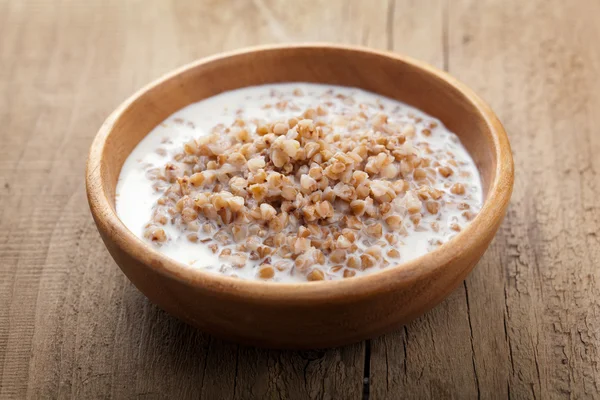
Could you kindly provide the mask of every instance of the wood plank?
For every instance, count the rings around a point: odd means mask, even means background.
[[[511,207],[501,231],[472,275],[446,302],[396,335],[390,335],[374,342],[372,361],[372,391],[376,398],[393,398],[398,395],[417,398],[464,397],[499,398],[596,398],[600,397],[597,343],[600,330],[598,290],[600,248],[597,237],[599,216],[598,173],[600,137],[595,130],[594,110],[600,98],[595,77],[600,53],[594,44],[600,33],[592,19],[598,12],[598,5],[589,2],[567,3],[563,2],[473,1],[449,2],[447,18],[447,68],[488,100],[506,126],[514,149],[517,175]],[[441,338],[411,351],[411,339],[416,336],[418,344],[426,340],[428,328]],[[440,349],[448,351],[449,358],[438,357]],[[468,378],[473,373],[476,392]],[[445,338],[445,346],[438,345]],[[470,338],[470,347],[464,345]]]
[[[502,231],[484,261],[468,281],[475,352],[474,358],[485,397],[509,391],[512,398],[598,398],[600,394],[597,343],[600,330],[599,303],[599,274],[600,246],[597,238],[600,201],[598,183],[600,139],[597,133],[598,116],[595,110],[600,100],[596,75],[600,52],[595,44],[600,33],[592,17],[600,11],[598,3],[587,2],[535,1],[484,2],[460,1],[450,9],[450,71],[480,92],[496,110],[509,132],[514,152],[517,172],[512,204]]]
[[[361,398],[363,383],[364,344],[317,352],[274,352],[230,345],[198,332],[155,308],[127,281],[106,252],[89,215],[82,179],[87,150],[95,131],[112,109],[135,89],[175,67],[208,54],[249,45],[290,40],[324,40],[381,45],[385,44],[385,1],[367,7],[359,2],[316,2],[312,4],[264,1],[187,3],[172,1],[135,2],[107,1],[80,2],[66,1],[2,1],[4,23],[0,40],[0,87],[5,94],[0,99],[0,124],[7,128],[0,131],[0,170],[0,398],[176,397],[181,398],[321,398],[326,393],[336,393],[346,398]]]
[[[465,288],[461,287],[439,306],[424,316],[396,332],[371,341],[370,375],[371,379],[370,391],[372,399],[414,398],[446,398],[459,393],[463,397],[477,397],[477,378],[473,369],[471,336],[468,312],[469,308]],[[393,50],[424,60],[439,68],[445,68],[448,60],[447,47],[447,2],[442,0],[415,1],[395,0],[390,7],[391,33],[392,39],[389,43]]]

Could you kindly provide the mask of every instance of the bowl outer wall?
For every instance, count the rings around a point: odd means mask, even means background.
[[[99,231],[110,253],[129,279],[152,301],[162,308],[210,333],[241,342],[269,347],[303,348],[322,347],[350,343],[388,331],[428,310],[449,294],[467,275],[483,254],[499,226],[509,201],[513,183],[513,167],[510,147],[503,128],[489,107],[470,90],[446,74],[419,62],[393,54],[355,47],[315,44],[314,45],[272,46],[248,49],[207,58],[186,66],[147,86],[122,104],[107,120],[100,130],[91,148],[86,179],[90,207]],[[440,87],[453,91],[449,98],[457,97],[479,113],[478,118],[489,132],[490,149],[494,162],[487,190],[487,199],[479,215],[456,237],[435,251],[399,266],[366,276],[347,280],[294,284],[243,281],[199,271],[163,256],[135,236],[120,222],[114,210],[114,176],[107,177],[108,161],[105,153],[113,129],[142,98],[151,95],[165,85],[185,84],[186,75],[234,65],[240,59],[271,57],[297,51],[308,53],[315,52],[321,57],[343,54],[349,58],[360,56],[370,61],[384,59],[408,70],[417,70]]]

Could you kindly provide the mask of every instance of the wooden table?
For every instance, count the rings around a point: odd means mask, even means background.
[[[65,398],[348,399],[423,398],[600,398],[600,154],[600,3],[593,1],[534,0],[244,1],[90,0],[86,1],[0,0],[0,398]],[[83,181],[86,152],[99,125],[116,106],[137,88],[179,65],[216,52],[263,42],[327,41],[360,44],[405,53],[445,69],[474,88],[491,104],[508,130],[516,161],[516,183],[507,218],[489,250],[467,281],[436,309],[393,334],[339,349],[302,352],[266,351],[225,343],[194,330],[151,305],[124,277],[104,248],[88,210]]]

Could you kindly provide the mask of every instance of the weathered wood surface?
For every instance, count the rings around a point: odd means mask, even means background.
[[[600,156],[600,48],[599,3],[594,1],[520,0],[255,1],[98,0],[88,1],[0,0],[0,398],[182,398],[375,399],[398,398],[600,398]],[[310,352],[265,351],[228,344],[193,330],[154,307],[126,280],[103,247],[89,213],[84,193],[83,172],[87,149],[98,126],[112,109],[135,89],[182,63],[224,50],[263,42],[326,41],[360,44],[402,52],[449,70],[488,100],[508,129],[515,156],[516,182],[511,207],[501,230],[473,275],[440,306],[394,334],[344,348]]]

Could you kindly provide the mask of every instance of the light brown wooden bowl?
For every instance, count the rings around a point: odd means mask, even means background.
[[[464,279],[481,257],[495,234],[505,213],[513,187],[513,160],[505,131],[491,109],[468,88],[445,73],[422,63],[399,55],[362,48],[324,44],[307,44],[252,48],[207,58],[188,65],[145,87],[122,104],[104,123],[92,144],[87,165],[86,181],[89,204],[99,231],[111,255],[129,279],[153,302],[165,310],[209,333],[234,341],[274,348],[316,348],[347,344],[385,333],[420,315],[441,301]],[[461,233],[438,249],[414,260],[366,276],[342,280],[292,284],[241,280],[205,272],[175,261],[161,254],[127,229],[117,216],[115,210],[115,190],[119,173],[126,158],[141,139],[168,116],[189,104],[225,91],[252,85],[289,81],[322,83],[357,87],[408,103],[438,118],[460,137],[481,172],[486,200],[480,213]]]

